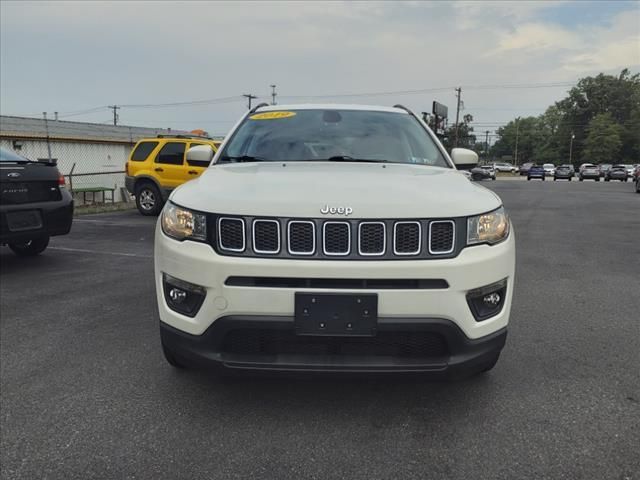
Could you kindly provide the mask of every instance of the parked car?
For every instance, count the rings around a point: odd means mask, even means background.
[[[65,187],[65,180],[54,163],[30,160],[4,148],[0,148],[0,245],[7,245],[18,256],[35,256],[44,251],[48,245],[50,237],[70,233],[73,217],[73,198]]]
[[[626,168],[627,172],[629,178],[632,178],[634,174],[635,169],[634,165],[629,164],[625,164],[624,167]]]
[[[628,174],[626,166],[621,164],[617,165],[613,165],[607,172],[605,176],[605,181],[615,180],[619,180],[625,183],[630,177]]]
[[[634,172],[634,178],[636,193],[640,193],[640,165],[637,165]]]
[[[601,164],[599,165],[600,177],[602,178],[605,176],[608,171],[612,166],[612,164]]]
[[[546,173],[544,168],[543,166],[538,164],[533,164],[529,169],[527,175],[527,180],[529,181],[533,178],[539,178],[544,181],[545,181],[546,177]]]
[[[596,181],[600,181],[600,174],[598,166],[591,164],[583,164],[580,169],[579,174],[579,181],[583,182],[582,181],[586,179],[592,179]]]
[[[545,175],[549,176],[553,176],[555,173],[555,165],[550,163],[546,163],[542,165],[545,171]]]
[[[158,137],[141,139],[135,146],[125,167],[126,171],[125,184],[128,191],[135,196],[137,208],[142,215],[157,215],[173,189],[188,181],[198,177],[208,167],[208,162],[185,159],[185,154],[188,149],[195,146],[207,145],[216,151],[221,142],[205,137],[182,135],[158,135]]]
[[[493,164],[494,169],[499,172],[505,172],[514,173],[517,171],[516,167],[511,164],[512,163],[502,162],[498,162]]]
[[[558,179],[565,179],[571,181],[574,176],[574,171],[572,165],[562,165],[556,168],[553,176],[555,181]]]
[[[529,171],[529,170],[534,164],[535,163],[528,162],[523,164],[522,164],[519,169],[519,172],[521,176],[527,175]]]
[[[486,174],[485,178],[489,178],[493,180],[496,180],[496,173],[495,168],[491,165],[483,165],[477,168],[477,169],[481,170]]]
[[[259,106],[243,115],[203,176],[176,189],[164,208],[156,228],[154,256],[156,293],[162,347],[167,363],[177,367],[203,366],[233,371],[355,373],[363,374],[405,372],[414,374],[459,377],[492,369],[505,342],[512,297],[515,262],[515,239],[502,202],[495,193],[471,184],[455,168],[469,168],[478,162],[474,151],[454,148],[450,157],[416,114],[402,108],[328,105]],[[208,150],[211,156],[214,150],[204,146],[189,149],[187,159]],[[322,149],[311,149],[308,145],[323,145]]]

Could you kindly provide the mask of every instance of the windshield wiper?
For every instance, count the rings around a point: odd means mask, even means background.
[[[339,162],[337,161],[354,162],[377,163],[388,163],[388,160],[365,159],[354,158],[350,156],[346,155],[336,155],[338,156],[333,156],[326,159],[321,159],[313,160],[318,161],[332,161]]]
[[[253,162],[268,161],[267,159],[260,157],[256,156],[244,155],[239,156],[224,156],[220,158],[220,162]]]

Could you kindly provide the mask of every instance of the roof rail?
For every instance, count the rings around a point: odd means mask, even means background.
[[[262,107],[269,106],[269,104],[264,102],[255,106],[250,112],[250,113],[254,113],[258,109]]]
[[[397,108],[404,110],[408,113],[413,116],[415,116],[415,114],[408,108],[403,105],[399,104],[397,104],[392,107]]]
[[[213,138],[206,136],[199,135],[193,134],[159,134],[158,133],[157,138],[170,138],[191,139],[206,139],[213,140]]]

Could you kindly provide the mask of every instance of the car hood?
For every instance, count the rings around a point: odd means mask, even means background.
[[[211,167],[199,178],[182,185],[172,193],[171,200],[179,205],[196,210],[215,213],[257,216],[319,217],[324,206],[351,208],[351,218],[413,218],[458,217],[482,213],[498,208],[501,204],[499,197],[489,190],[471,182],[457,170],[415,165],[319,162],[218,164]],[[335,214],[327,217],[340,217],[345,215]]]

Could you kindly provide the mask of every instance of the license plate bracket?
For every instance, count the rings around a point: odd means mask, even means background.
[[[43,227],[40,211],[36,210],[22,210],[24,211],[9,212],[6,214],[7,226],[10,232],[19,232],[39,229]]]
[[[372,293],[360,294],[306,293],[295,292],[295,317],[294,322],[296,334],[314,336],[353,336],[368,337],[376,335],[378,319],[378,295]]]

